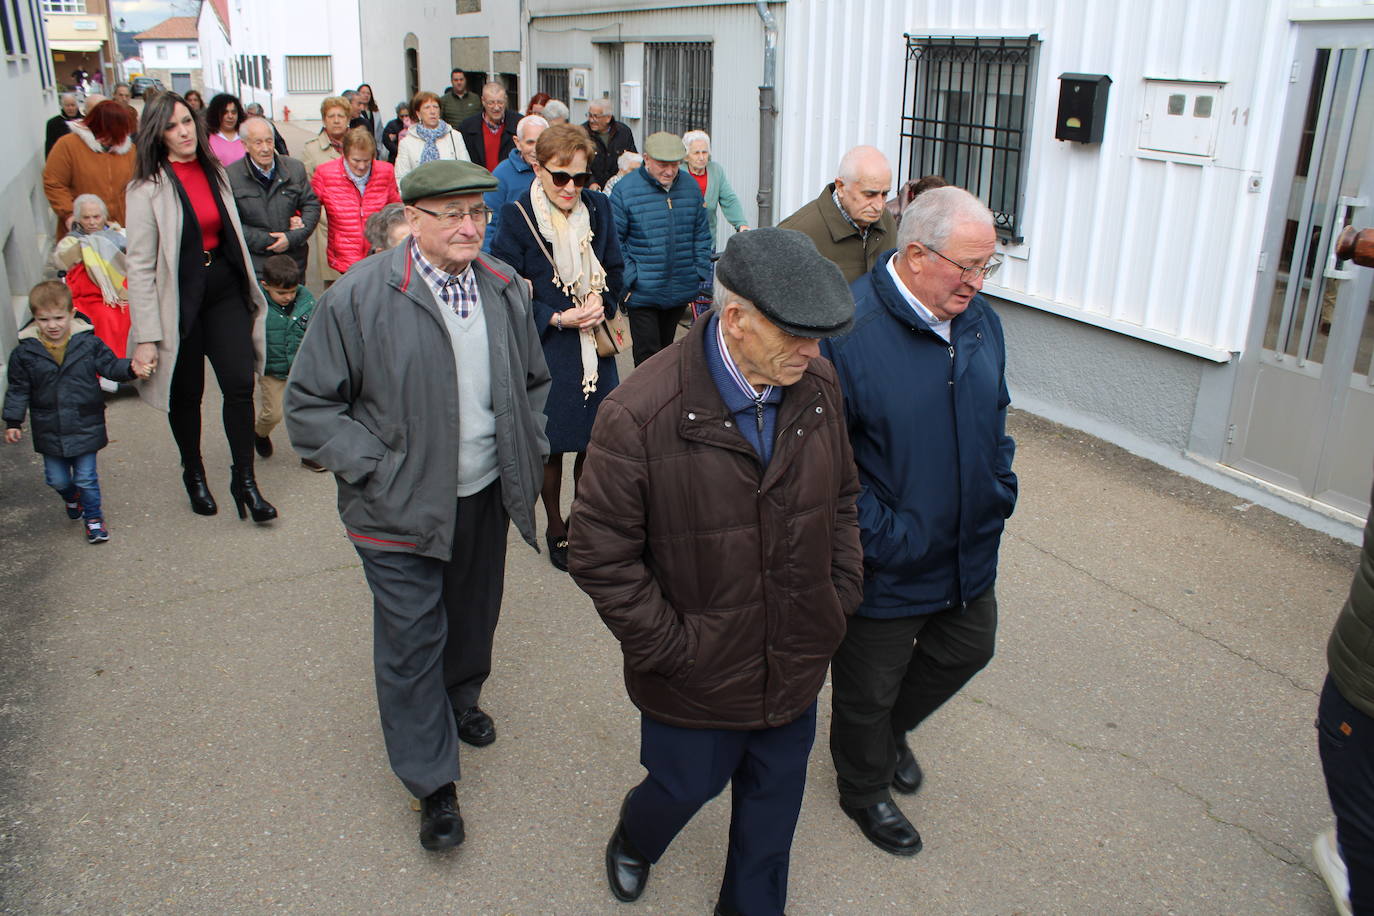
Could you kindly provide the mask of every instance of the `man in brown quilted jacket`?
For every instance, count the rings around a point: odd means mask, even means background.
[[[646,361],[602,403],[571,517],[569,569],[623,647],[627,691],[641,711],[641,760],[649,774],[626,797],[605,855],[611,892],[619,901],[635,901],[645,889],[651,867],[701,806],[732,784],[730,843],[716,913],[781,914],[785,904],[790,851],[815,730],[817,692],[862,591],[862,561],[856,510],[859,486],[844,423],[841,396],[833,368],[819,354],[819,339],[848,330],[854,303],[841,274],[801,232],[770,228],[734,235],[718,265],[715,310],[685,337]]]

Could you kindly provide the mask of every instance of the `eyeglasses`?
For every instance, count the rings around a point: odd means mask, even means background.
[[[439,213],[417,205],[411,205],[417,210],[434,218],[443,225],[449,227],[455,227],[461,224],[466,218],[471,217],[475,225],[483,225],[490,216],[492,211],[484,206],[478,206],[465,210],[446,210]]]
[[[926,250],[936,255],[942,259],[960,269],[960,281],[971,285],[977,278],[987,279],[994,275],[1003,263],[1001,255],[994,255],[984,266],[965,266],[945,256],[939,251],[928,245],[924,245]]]
[[[556,187],[565,187],[571,180],[576,188],[584,188],[589,182],[592,176],[590,172],[586,171],[573,174],[563,171],[558,171],[550,170],[546,168]]]

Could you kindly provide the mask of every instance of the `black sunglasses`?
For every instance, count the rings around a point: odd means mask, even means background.
[[[583,188],[588,184],[592,177],[591,173],[586,171],[573,174],[563,171],[554,171],[546,169],[550,175],[556,187],[565,187],[571,180],[576,188]]]

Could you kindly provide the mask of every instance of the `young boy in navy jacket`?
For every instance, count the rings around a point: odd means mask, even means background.
[[[108,443],[104,419],[104,399],[98,377],[121,381],[152,374],[148,366],[133,366],[130,359],[119,359],[94,333],[91,325],[76,315],[69,287],[59,281],[45,281],[35,286],[28,297],[32,320],[19,334],[19,342],[10,356],[8,387],[4,401],[5,441],[11,445],[20,442],[26,411],[31,417],[34,449],[44,457],[45,481],[63,497],[69,519],[84,517],[87,541],[96,545],[109,539],[103,520],[95,454]]]

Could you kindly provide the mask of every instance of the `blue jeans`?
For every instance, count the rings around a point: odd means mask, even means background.
[[[1317,716],[1318,745],[1329,796],[1336,819],[1337,843],[1348,870],[1351,908],[1355,914],[1374,914],[1374,720],[1352,704],[1342,695],[1328,673],[1322,690]]]
[[[86,454],[69,458],[43,455],[44,462],[45,482],[54,489],[67,501],[73,501],[79,497],[85,519],[101,518],[101,499],[96,462],[97,452],[91,452]]]

